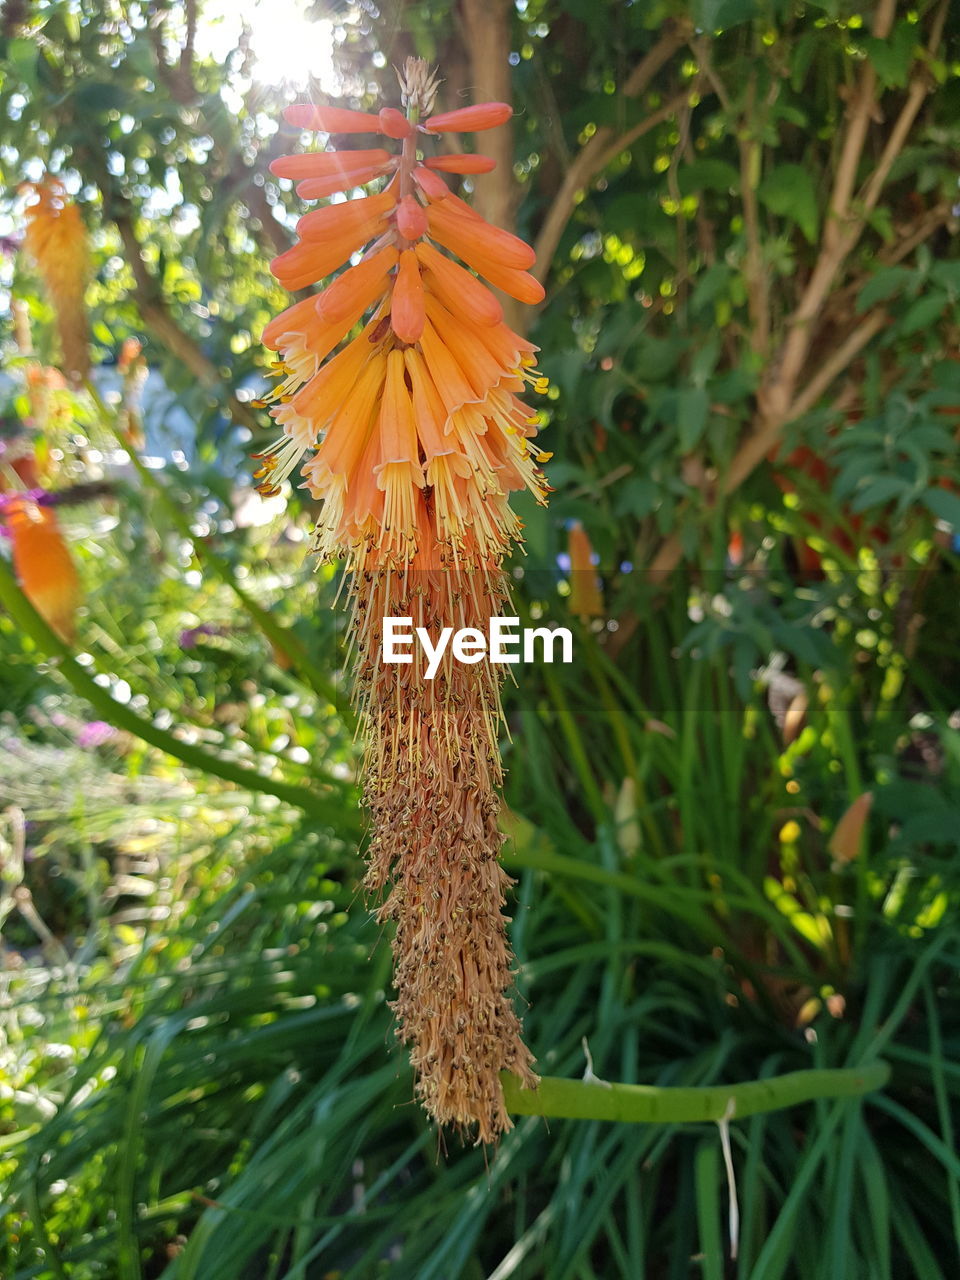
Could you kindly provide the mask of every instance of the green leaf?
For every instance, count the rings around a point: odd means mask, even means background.
[[[660,491],[658,485],[648,477],[635,477],[623,484],[620,488],[615,508],[615,512],[618,517],[629,515],[641,520],[653,511],[657,503]]]
[[[726,160],[706,158],[698,160],[680,167],[677,174],[678,187],[682,195],[688,195],[704,190],[713,190],[723,192],[739,189],[740,177],[738,170]]]
[[[132,101],[129,91],[120,85],[107,82],[92,82],[81,85],[73,95],[73,102],[76,108],[84,112],[105,113],[113,110],[124,112],[129,111]]]
[[[900,266],[892,266],[880,270],[871,276],[858,295],[857,306],[857,314],[862,314],[877,303],[888,300],[898,294],[906,294],[919,279],[919,273],[914,270]]]
[[[720,352],[720,338],[715,334],[705,340],[703,344],[693,355],[690,362],[690,376],[695,387],[703,387],[716,367]]]
[[[702,30],[709,33],[726,30],[751,20],[757,14],[757,6],[754,0],[698,0],[693,7],[693,16],[695,25]]]
[[[857,494],[851,505],[852,510],[859,513],[871,507],[882,506],[895,498],[904,499],[914,487],[904,477],[887,475],[870,482]]]
[[[927,488],[920,499],[936,518],[944,521],[956,529],[960,529],[960,496],[949,490],[937,487]]]
[[[667,378],[675,369],[687,342],[682,339],[659,339],[647,337],[634,348],[631,372],[636,379],[642,382],[658,381]]]
[[[778,166],[767,175],[761,183],[757,192],[758,197],[772,213],[787,218],[798,226],[809,243],[815,243],[819,224],[819,212],[816,189],[813,177],[808,169],[798,164],[789,163]]]
[[[5,61],[9,63],[16,75],[22,83],[32,89],[36,89],[37,83],[37,64],[38,52],[35,40],[21,37],[8,41]]]
[[[930,273],[931,278],[939,285],[945,289],[955,293],[960,291],[960,262],[952,261],[939,261],[933,264]]]
[[[677,394],[676,407],[678,436],[681,452],[688,453],[698,444],[705,430],[709,408],[709,397],[704,387],[691,387],[682,390]]]
[[[898,327],[901,334],[906,335],[912,334],[931,325],[934,321],[938,320],[949,303],[949,296],[940,289],[935,291],[915,301],[905,314]]]
[[[699,276],[691,297],[690,305],[692,310],[698,311],[708,306],[718,297],[727,292],[734,273],[732,268],[724,263],[718,263],[710,267]]]
[[[901,20],[887,40],[869,37],[863,41],[866,54],[884,87],[906,87],[917,41],[917,26]]]

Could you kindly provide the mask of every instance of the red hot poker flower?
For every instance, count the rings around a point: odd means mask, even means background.
[[[299,464],[308,492],[322,503],[313,546],[322,558],[342,557],[351,573],[357,696],[368,736],[365,797],[374,821],[368,884],[377,890],[393,885],[380,914],[395,921],[398,1034],[410,1045],[421,1099],[438,1121],[473,1127],[480,1141],[493,1140],[508,1126],[498,1072],[512,1069],[528,1086],[536,1082],[509,997],[510,959],[501,912],[507,880],[497,861],[499,677],[494,668],[445,662],[435,679],[426,682],[421,664],[385,665],[380,658],[383,618],[410,615],[427,627],[480,627],[509,606],[501,560],[521,538],[508,495],[523,488],[545,502],[544,455],[534,442],[540,417],[519,397],[547,387],[533,367],[535,348],[504,325],[501,305],[478,276],[529,302],[544,294],[528,271],[535,257],[525,242],[488,224],[452,192],[439,173],[487,173],[493,164],[484,156],[424,156],[435,133],[493,128],[511,115],[505,104],[486,104],[432,116],[438,82],[423,63],[410,59],[400,80],[405,114],[390,106],[375,114],[307,104],[286,109],[289,123],[327,134],[375,134],[400,146],[284,156],[270,166],[276,176],[295,180],[303,198],[321,198],[383,180],[382,189],[364,198],[327,205],[301,218],[298,243],[271,264],[275,275],[290,290],[318,283],[342,267],[332,283],[271,321],[262,340],[278,351],[275,389],[262,400],[282,433],[259,457],[260,491],[272,495]]]

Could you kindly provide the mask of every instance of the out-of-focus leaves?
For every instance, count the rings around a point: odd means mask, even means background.
[[[779,165],[764,177],[757,190],[757,195],[770,211],[796,223],[809,243],[816,242],[819,220],[819,208],[817,192],[813,177],[808,169],[798,164],[788,163]]]

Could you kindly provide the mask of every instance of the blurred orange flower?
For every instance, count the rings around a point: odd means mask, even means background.
[[[24,188],[36,195],[36,201],[27,207],[24,246],[36,265],[55,311],[63,356],[63,370],[72,380],[81,381],[89,374],[88,329],[84,298],[89,272],[89,255],[85,228],[78,209],[57,179],[48,176],[37,183],[25,184]]]
[[[3,518],[12,542],[12,562],[22,590],[37,611],[67,644],[75,640],[75,613],[81,598],[79,579],[54,511],[27,497],[7,501]]]

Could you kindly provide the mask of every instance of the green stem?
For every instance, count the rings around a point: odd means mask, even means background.
[[[544,682],[552,703],[563,736],[566,740],[573,768],[584,790],[584,797],[598,824],[606,821],[609,811],[595,778],[583,739],[566,703],[565,695],[549,668],[544,668]]]
[[[698,1123],[737,1119],[785,1109],[819,1098],[857,1098],[884,1087],[891,1073],[888,1063],[879,1060],[858,1068],[804,1070],[740,1084],[703,1087],[661,1087],[599,1083],[555,1077],[542,1077],[536,1090],[524,1089],[517,1078],[508,1072],[500,1073],[507,1110],[514,1114],[556,1118],[643,1123]]]
[[[23,632],[32,639],[42,653],[57,660],[57,670],[71,686],[105,721],[138,737],[189,766],[250,791],[271,795],[308,813],[329,820],[331,812],[325,800],[307,789],[275,781],[247,767],[228,761],[208,750],[188,744],[155,725],[152,721],[112,698],[74,658],[69,648],[38,613],[19,587],[7,562],[0,556],[0,602]],[[327,779],[327,785],[336,785],[333,780]]]

